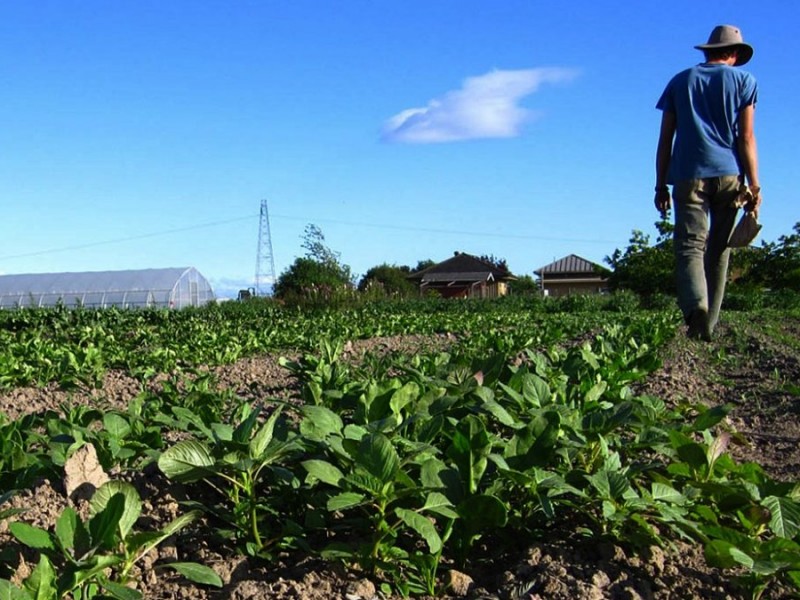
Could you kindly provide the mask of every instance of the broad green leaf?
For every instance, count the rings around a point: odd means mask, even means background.
[[[279,406],[270,416],[263,425],[250,442],[249,447],[250,458],[257,459],[261,458],[273,438],[274,428],[281,411]]]
[[[330,498],[327,503],[327,510],[331,512],[345,510],[361,504],[365,500],[365,495],[352,492],[344,492]]]
[[[78,515],[72,507],[66,507],[55,523],[55,533],[62,548],[66,550],[72,550],[75,545],[75,533],[78,526]]]
[[[117,535],[121,528],[120,523],[126,511],[125,495],[121,492],[117,492],[109,497],[105,498],[101,508],[93,502],[89,507],[97,512],[89,521],[89,529],[93,546],[105,549],[111,549],[117,546],[119,540]]]
[[[739,564],[744,566],[748,568],[752,568],[755,563],[754,559],[744,552],[735,546],[731,546],[729,549],[729,553],[732,558]]]
[[[432,444],[437,439],[441,432],[444,421],[443,417],[439,415],[431,418],[427,415],[419,414],[420,421],[416,425],[416,438],[419,443]]]
[[[753,573],[763,577],[769,577],[773,576],[780,571],[786,568],[788,563],[771,560],[754,560],[753,564],[750,568]],[[766,583],[762,584],[766,587]]]
[[[135,488],[129,483],[118,481],[109,481],[101,486],[95,493],[90,502],[90,515],[96,515],[105,509],[112,497],[120,493],[124,500],[124,510],[119,520],[119,528],[122,540],[126,537],[141,514],[141,501]]]
[[[369,432],[366,428],[359,425],[349,424],[343,428],[343,434],[344,438],[352,440],[360,441],[363,437],[369,434]]]
[[[0,521],[3,521],[10,518],[10,517],[25,513],[29,509],[23,508],[9,508],[11,509],[0,510]]]
[[[342,487],[350,487],[358,489],[368,493],[372,497],[379,497],[383,492],[387,484],[378,478],[362,469],[359,469],[354,472],[348,473],[345,477],[345,481],[347,485],[342,485]]]
[[[654,500],[680,505],[685,503],[687,499],[684,495],[679,492],[672,487],[666,484],[658,482],[653,482],[651,486],[651,493]]]
[[[608,387],[608,383],[605,381],[599,381],[593,385],[591,389],[587,392],[584,398],[584,402],[588,404],[598,401],[606,391]]]
[[[154,542],[158,544],[163,537],[163,533],[159,531],[135,531],[126,538],[126,546],[130,549],[140,549]]]
[[[23,586],[33,600],[52,600],[58,597],[56,586],[56,573],[52,564],[46,555],[41,555],[39,562],[28,578],[24,581]]]
[[[161,529],[161,533],[166,537],[172,535],[182,529],[195,520],[199,518],[203,513],[199,510],[193,510],[175,518],[171,522]]]
[[[495,496],[486,494],[480,494],[471,496],[457,506],[457,512],[461,516],[462,521],[469,531],[478,532],[487,529],[499,528],[506,525],[508,518],[508,510],[506,505]]]
[[[795,588],[800,589],[800,570],[792,570],[785,573]]]
[[[216,441],[227,442],[233,441],[234,429],[232,425],[225,423],[212,423],[211,427],[209,431],[210,433],[207,437]]]
[[[395,392],[394,388],[387,390],[382,390],[376,397],[367,400],[368,405],[363,405],[367,412],[362,416],[359,411],[358,416],[362,418],[365,424],[369,424],[371,429],[375,429],[376,423],[381,422],[387,424],[398,422],[400,415],[394,411],[392,404],[392,397]]]
[[[303,436],[313,441],[323,441],[328,435],[340,433],[344,425],[341,417],[328,408],[321,406],[314,406],[306,405],[301,408],[301,413],[305,416],[300,425],[300,431]]]
[[[224,584],[220,576],[212,569],[204,565],[192,562],[176,562],[167,564],[166,566],[175,570],[183,576],[193,582],[199,584],[222,588]]]
[[[551,402],[552,391],[546,381],[537,375],[528,373],[523,380],[523,396],[530,406],[538,408],[546,406]]]
[[[402,415],[392,413],[384,418],[371,420],[368,425],[368,433],[390,433],[402,424],[403,420]]]
[[[770,512],[771,516],[770,521],[770,530],[777,536],[783,538],[790,539],[794,539],[800,529],[800,504],[788,498],[784,497],[769,496],[765,498],[762,503]]]
[[[614,471],[603,469],[587,478],[591,484],[599,493],[601,497],[616,500],[621,499],[624,493],[631,487],[627,477],[621,473]]]
[[[214,434],[201,418],[201,417],[189,409],[181,406],[174,406],[170,408],[171,411],[179,421],[185,421],[190,424],[195,426],[200,431],[209,439],[213,439]]]
[[[400,467],[400,461],[396,451],[387,437],[381,434],[376,433],[363,438],[358,447],[357,464],[385,484],[392,481]]]
[[[416,512],[407,509],[397,508],[395,512],[402,521],[421,536],[426,542],[431,553],[436,554],[442,549],[442,540],[430,519]]]
[[[533,467],[539,466],[543,467],[549,464],[561,431],[561,418],[558,412],[550,410],[534,416],[526,427],[517,431],[506,446],[504,450],[504,456],[511,467],[519,471],[525,471]]]
[[[452,502],[443,494],[439,492],[431,492],[427,497],[422,510],[436,513],[449,518],[456,519],[459,517]]]
[[[420,480],[423,486],[427,488],[439,488],[444,487],[440,474],[444,471],[448,469],[447,465],[441,460],[439,458],[431,457],[424,461],[421,466],[420,473]]]
[[[477,493],[479,483],[487,467],[487,457],[491,450],[491,441],[484,422],[475,415],[469,415],[457,423],[456,430],[452,438],[452,444],[447,450],[447,455],[456,463],[464,485],[469,494]]]
[[[252,410],[249,405],[243,405],[241,408],[243,412],[242,419],[238,426],[234,429],[232,441],[242,444],[248,444],[252,436],[252,432],[256,425],[260,411],[259,409]]]
[[[678,456],[695,470],[703,469],[707,467],[707,456],[706,451],[703,446],[695,442],[691,442],[683,445],[677,448]]]
[[[13,522],[9,524],[9,529],[14,537],[28,547],[41,550],[56,550],[49,533],[41,528],[35,527],[23,522]]]
[[[414,382],[408,382],[399,389],[394,392],[391,396],[390,405],[392,412],[396,415],[400,415],[403,409],[417,399],[420,393],[419,386]]]
[[[518,422],[500,403],[493,399],[483,401],[482,407],[485,411],[492,415],[502,424],[508,427],[518,428],[524,426],[523,424]],[[478,388],[484,390],[488,390],[488,388]]]
[[[603,518],[607,520],[612,520],[615,518],[617,511],[617,507],[612,501],[608,500],[603,500],[601,504]]]
[[[0,600],[34,600],[33,598],[27,590],[16,587],[9,581],[0,579]]]
[[[340,542],[335,542],[325,547],[319,554],[326,560],[331,561],[352,561],[359,555],[350,545]]]
[[[111,412],[104,414],[103,419],[104,428],[112,437],[121,439],[127,437],[131,431],[131,427],[127,420],[121,414]]]
[[[420,474],[420,481],[425,489],[435,489],[440,488],[442,492],[446,495],[451,502],[456,503],[462,500],[466,492],[465,487],[458,470],[454,467],[449,467],[442,461],[437,458],[432,458],[423,463]]]
[[[334,465],[325,461],[315,459],[311,459],[301,463],[311,477],[315,478],[323,482],[336,487],[340,487],[341,482],[344,477],[343,473]]]
[[[719,525],[719,516],[710,506],[699,505],[693,508],[695,513],[703,520],[707,522],[715,525]]]
[[[123,556],[119,555],[98,555],[92,556],[89,560],[84,562],[81,569],[70,573],[67,582],[69,589],[76,588],[93,579],[102,572],[119,564],[123,561]]]
[[[582,359],[596,371],[600,369],[600,364],[597,355],[592,351],[590,342],[585,342],[580,348],[580,355]]]
[[[698,432],[712,428],[720,422],[730,413],[732,406],[728,405],[719,405],[705,411],[698,416],[692,425],[692,430]]]
[[[523,408],[526,405],[524,396],[508,385],[498,381],[498,387],[512,400],[516,403],[519,408]]]
[[[202,515],[201,510],[192,510],[174,519],[159,531],[152,531],[137,533],[128,540],[130,548],[140,553],[146,553],[157,546],[166,539],[182,529]]]
[[[164,452],[158,459],[158,465],[161,470],[168,478],[186,482],[196,481],[213,474],[214,460],[209,449],[202,443],[191,440],[186,440],[179,442]]]
[[[111,596],[117,600],[141,600],[143,597],[142,593],[137,590],[115,582],[106,580],[102,582],[102,586]]]
[[[739,565],[732,555],[731,550],[735,548],[734,544],[728,541],[719,539],[715,539],[707,543],[704,548],[704,556],[709,565],[714,567],[726,569],[735,567]]]

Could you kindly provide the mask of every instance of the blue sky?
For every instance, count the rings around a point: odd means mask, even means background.
[[[738,24],[756,52],[747,67],[759,80],[756,122],[764,195],[762,240],[774,241],[800,220],[793,180],[800,157],[800,73],[787,54],[795,43],[800,4],[790,0],[671,1],[668,13],[661,2],[477,0],[281,0],[129,0],[0,0],[0,251],[0,273],[73,271],[195,266],[224,294],[253,283],[261,199],[269,201],[272,246],[277,275],[302,254],[302,231],[310,222],[322,228],[328,244],[357,275],[380,263],[414,265],[421,259],[445,260],[456,250],[505,258],[514,274],[525,274],[571,252],[597,262],[626,244],[633,228],[654,234],[654,153],[660,114],[653,106],[670,76],[702,59],[694,45],[704,42],[714,24]]]

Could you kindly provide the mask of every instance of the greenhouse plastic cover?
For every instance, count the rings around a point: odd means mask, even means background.
[[[153,307],[181,308],[189,306],[200,306],[216,299],[209,283],[194,267],[169,268],[117,271],[0,275],[0,308],[53,306],[60,303],[70,307],[105,308],[113,306],[124,308]]]

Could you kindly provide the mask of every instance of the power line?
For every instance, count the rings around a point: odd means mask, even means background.
[[[391,225],[329,219],[313,219],[312,222],[327,223],[383,229],[390,229],[402,231],[475,236],[540,241],[550,241],[607,244],[617,244],[618,240],[613,241],[609,240],[573,238],[567,238],[501,233],[491,233],[484,231],[468,231],[447,229],[427,228],[413,226]],[[271,214],[271,218],[310,222],[307,218]]]
[[[485,231],[471,231],[384,224],[332,219],[317,219],[313,218],[271,214],[271,218],[285,220],[335,224],[340,225],[364,227],[377,229],[403,231],[415,233],[433,233],[443,235],[477,236],[485,238],[496,238],[537,241],[584,243],[609,245],[618,244],[619,240],[612,241],[608,240],[558,237],[505,233],[493,233]],[[107,240],[4,256],[0,256],[0,261],[31,257],[77,250],[138,240],[185,232],[254,219],[259,219],[260,215],[253,214],[234,218],[209,222],[196,225]]]
[[[257,218],[257,214],[244,217],[240,217],[200,224],[192,226],[161,231],[120,238],[77,245],[56,248],[12,255],[0,256],[0,260],[6,260],[37,256],[76,250],[150,238],[217,226]]]

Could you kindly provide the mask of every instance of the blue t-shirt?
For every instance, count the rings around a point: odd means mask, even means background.
[[[755,104],[757,100],[757,82],[751,74],[738,68],[722,64],[700,64],[677,74],[669,83],[656,105],[658,109],[676,114],[676,132],[670,165],[669,184],[682,180],[741,174],[737,145],[738,129],[737,125],[739,112],[747,106]]]

